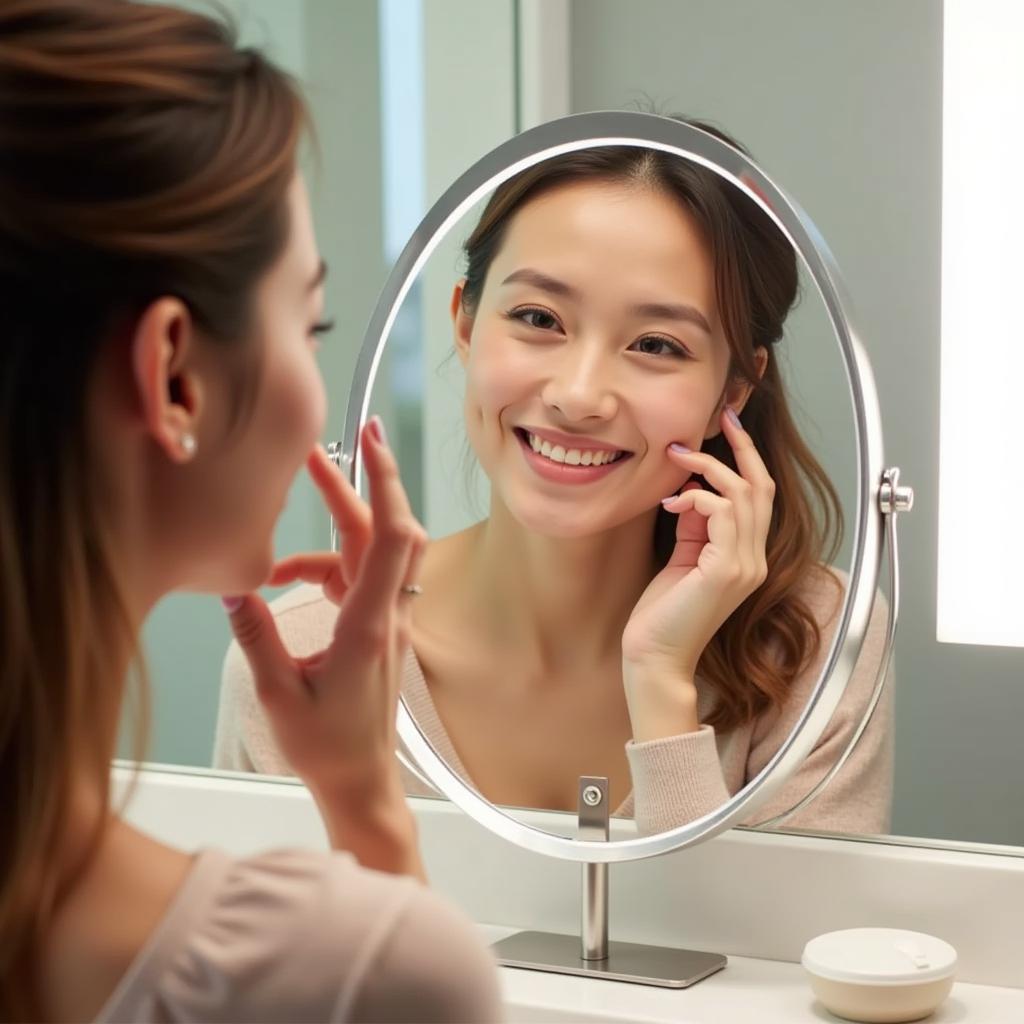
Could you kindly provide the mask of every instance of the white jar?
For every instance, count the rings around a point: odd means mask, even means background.
[[[957,958],[952,946],[940,939],[919,932],[882,928],[858,928],[824,934],[809,941],[805,947],[801,962],[808,973],[814,993],[830,1012],[846,1019],[873,1024],[890,1024],[919,1020],[933,1013],[948,995],[952,987]]]

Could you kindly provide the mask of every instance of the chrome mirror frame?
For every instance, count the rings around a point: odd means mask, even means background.
[[[631,146],[664,151],[704,166],[741,190],[769,216],[793,246],[824,303],[843,358],[854,413],[857,460],[857,496],[849,583],[839,621],[822,673],[793,731],[762,771],[724,805],[694,821],[660,834],[610,842],[567,839],[525,824],[488,801],[467,784],[437,755],[402,701],[398,709],[398,734],[429,783],[484,827],[523,848],[558,859],[596,864],[622,862],[664,854],[708,839],[740,823],[781,788],[814,747],[845,692],[863,644],[878,585],[882,551],[883,519],[879,509],[884,467],[881,419],[873,373],[853,323],[836,263],[819,231],[799,206],[741,151],[691,125],[654,114],[609,111],[572,115],[537,126],[501,144],[469,168],[432,206],[402,251],[382,291],[367,328],[352,385],[338,460],[358,490],[360,483],[359,431],[368,414],[371,391],[386,342],[407,292],[446,233],[486,194],[521,171],[552,157],[592,147]]]

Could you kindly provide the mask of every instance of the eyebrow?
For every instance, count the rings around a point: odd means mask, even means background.
[[[707,319],[696,307],[686,304],[654,302],[637,304],[631,307],[630,314],[639,317],[666,320],[673,320],[693,324],[708,334],[712,333]],[[523,268],[512,273],[502,282],[502,286],[514,283],[526,283],[552,294],[575,300],[580,299],[580,292],[571,285],[531,268]]]
[[[321,259],[316,272],[314,276],[311,280],[308,286],[308,290],[313,291],[323,282],[327,274],[328,268],[326,262]]]

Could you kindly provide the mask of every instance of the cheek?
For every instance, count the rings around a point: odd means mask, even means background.
[[[285,364],[266,368],[266,372],[272,373],[264,421],[265,429],[272,434],[274,446],[281,452],[288,451],[291,472],[306,459],[312,446],[322,433],[326,418],[326,396],[322,377],[312,351],[308,349],[294,354]]]
[[[638,424],[652,451],[660,451],[673,442],[680,442],[695,450],[700,448],[710,418],[714,411],[713,388],[709,382],[693,379],[673,382],[671,386],[652,386],[645,389],[644,401],[637,408]]]
[[[499,334],[481,332],[481,337],[474,337],[466,370],[467,411],[487,423],[498,418],[503,410],[534,395],[540,385],[535,352]]]
[[[519,376],[513,359],[498,357],[497,346],[483,342],[472,350],[467,369],[467,389],[472,395],[481,410],[492,414],[506,404],[508,399],[517,389],[516,381]]]

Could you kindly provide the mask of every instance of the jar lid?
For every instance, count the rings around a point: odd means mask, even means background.
[[[950,944],[933,936],[908,930],[881,928],[857,928],[823,934],[806,943],[801,960],[804,967],[813,974],[830,980],[863,984],[903,984],[936,980],[951,976],[957,963],[957,953]]]

